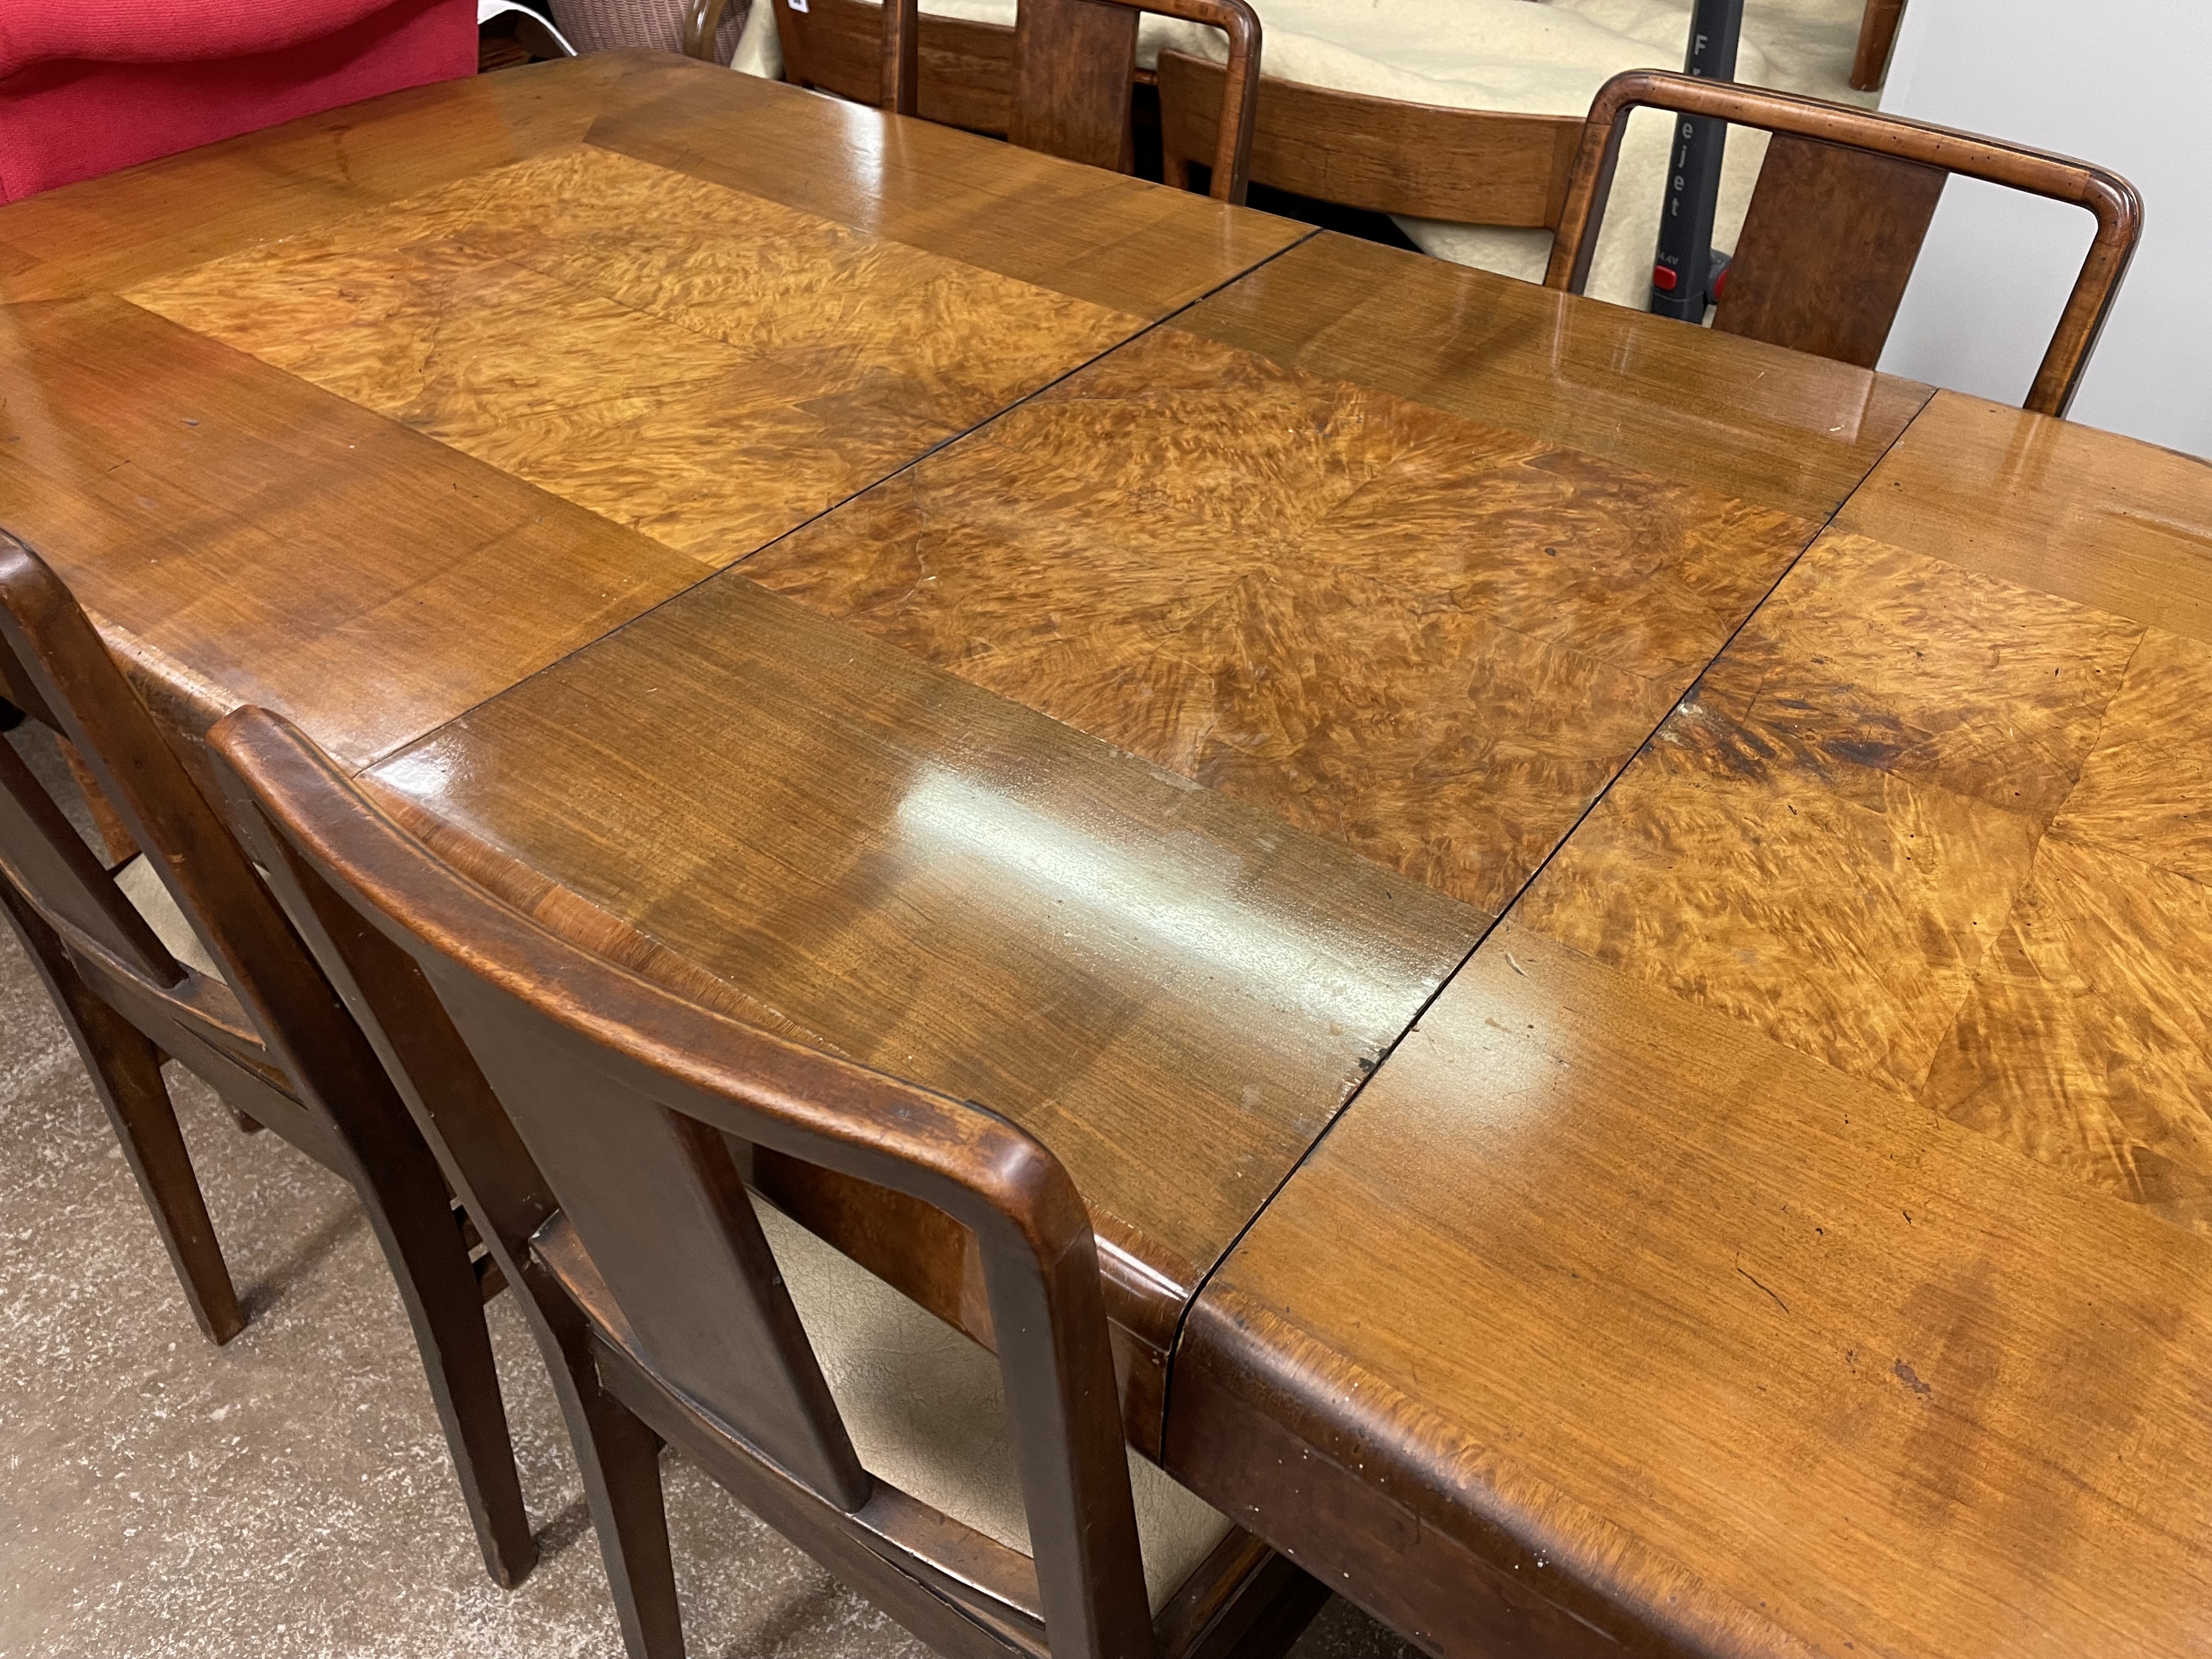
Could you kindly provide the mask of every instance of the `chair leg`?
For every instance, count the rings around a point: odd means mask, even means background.
[[[246,1323],[161,1073],[161,1056],[152,1042],[94,994],[70,965],[57,936],[0,880],[0,906],[4,906],[84,1064],[174,1267],[194,1319],[204,1334],[219,1346],[236,1335]]]
[[[469,1263],[442,1181],[426,1148],[390,1159],[374,1179],[364,1173],[356,1182],[394,1276],[412,1325],[457,1474],[490,1575],[504,1589],[519,1584],[536,1563],[537,1547],[527,1520],[477,1277]]]
[[[661,1482],[659,1436],[602,1387],[592,1356],[588,1327],[563,1301],[550,1306],[537,1302],[542,1317],[533,1318],[584,1481],[587,1501],[629,1659],[684,1659],[684,1649]]]
[[[1868,0],[1849,83],[1857,90],[1874,90],[1882,86],[1901,21],[1905,0]]]

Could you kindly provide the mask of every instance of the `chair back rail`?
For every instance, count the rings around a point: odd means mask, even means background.
[[[90,990],[191,1069],[210,1079],[233,1105],[328,1161],[338,1150],[320,1121],[301,1108],[284,1073],[271,1057],[229,986],[179,961],[89,848],[12,744],[0,744],[0,866],[12,888],[18,929],[26,928],[26,907]],[[22,672],[9,644],[0,642],[15,674]]]
[[[732,1143],[834,1170],[934,1206],[977,1237],[1034,1546],[1034,1595],[1003,1599],[1003,1627],[1018,1631],[1039,1607],[1055,1656],[1142,1656],[1154,1651],[1091,1221],[1068,1174],[1041,1144],[997,1115],[798,1045],[700,1006],[574,947],[461,877],[368,800],[279,716],[246,708],[223,720],[211,739],[260,817],[247,830],[294,914],[348,965],[340,977],[437,1128],[458,1182],[511,1254],[528,1228],[540,1258],[559,1258],[567,1231],[585,1259],[568,1277],[606,1286],[600,1337],[631,1345],[660,1383],[659,1411],[683,1410],[719,1431],[730,1454],[750,1449],[764,1503],[790,1481],[845,1513],[872,1551],[906,1551],[915,1576],[975,1588],[1006,1552],[951,1519],[880,1486],[858,1466],[739,1178]]]
[[[9,683],[26,684],[82,763],[218,964],[258,1031],[283,1048],[309,1049],[375,1070],[373,1054],[241,851],[105,647],[91,623],[51,568],[23,543],[0,532],[0,644]],[[85,866],[97,865],[49,802],[53,815],[36,829],[52,853],[53,888],[33,884],[31,896],[49,907],[79,906]],[[154,984],[174,985],[184,972],[156,940],[157,957],[145,952],[143,938],[123,950],[78,910],[62,913],[122,961],[139,966]],[[131,906],[108,880],[98,907]],[[288,1073],[301,1056],[279,1054]],[[21,804],[11,774],[8,795]]]
[[[1252,143],[1250,117],[1258,87],[1258,19],[1243,0],[1177,0],[1139,5],[1133,0],[1021,0],[1016,27],[921,14],[915,0],[891,0],[882,7],[857,0],[812,0],[804,13],[779,3],[775,14],[788,81],[799,85],[933,121],[1012,139],[1016,144],[1123,173],[1133,163],[1134,134],[1129,94],[1134,80],[1136,14],[1146,9],[1220,27],[1231,39],[1230,61],[1206,88],[1212,120],[1202,153],[1212,164],[1212,192],[1218,200],[1242,201]],[[705,59],[728,0],[691,0],[684,50]]]
[[[1583,126],[1581,116],[1530,115],[1423,105],[1262,77],[1255,99],[1249,178],[1254,183],[1361,210],[1487,226],[1551,229],[1564,204]],[[1173,51],[1162,52],[1158,69],[1164,173],[1169,184],[1188,188],[1190,166],[1215,154],[1226,70],[1212,61]]]
[[[1580,293],[1586,282],[1629,112],[1640,106],[1719,119],[1808,143],[1866,152],[1948,174],[1962,174],[2080,207],[2094,215],[2097,230],[2025,403],[2031,411],[2063,416],[2069,406],[2140,240],[2143,212],[2140,196],[2128,180],[2101,167],[1992,139],[1793,94],[1651,70],[1617,75],[1601,89],[1592,105],[1545,280],[1547,286]],[[1785,164],[1803,167],[1808,157],[1801,144],[1784,146]]]

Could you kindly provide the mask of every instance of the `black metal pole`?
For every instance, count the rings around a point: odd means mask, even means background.
[[[1717,270],[1711,244],[1728,124],[1716,119],[1674,115],[1669,171],[1655,259],[1649,308],[1654,313],[1702,324]],[[1695,0],[1685,69],[1690,76],[1723,80],[1734,79],[1745,0]]]

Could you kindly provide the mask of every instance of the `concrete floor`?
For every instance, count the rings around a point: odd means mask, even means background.
[[[171,1067],[180,1115],[250,1325],[221,1350],[198,1334],[82,1067],[12,935],[0,927],[0,1656],[206,1656],[208,1659],[619,1656],[599,1555],[553,1399],[526,1329],[506,1297],[488,1310],[542,1562],[519,1591],[501,1592],[484,1575],[396,1293],[350,1188],[271,1134],[240,1135],[210,1091]],[[921,1659],[927,1650],[672,1454],[665,1477],[690,1652],[697,1659]],[[1298,1659],[1411,1659],[1413,1650],[1341,1601],[1333,1601],[1297,1648]],[[44,775],[57,775],[50,752],[17,737]]]

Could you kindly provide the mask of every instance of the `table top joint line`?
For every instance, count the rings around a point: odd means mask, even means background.
[[[1924,414],[1935,393],[1929,394],[1869,465],[1860,480],[1834,507],[1718,647],[1679,698],[1661,714],[1659,720],[1510,896],[1470,946],[1376,1057],[1375,1065],[1361,1078],[1261,1203],[1201,1274],[1180,1313],[1168,1349],[1161,1408],[1162,1444],[1173,1409],[1176,1357],[1189,1316],[1218,1273],[1287,1186],[1313,1157],[1409,1035],[1598,806],[1674,713],[1682,700],[1691,695],[1814,546],[1825,535],[1894,448]]]

